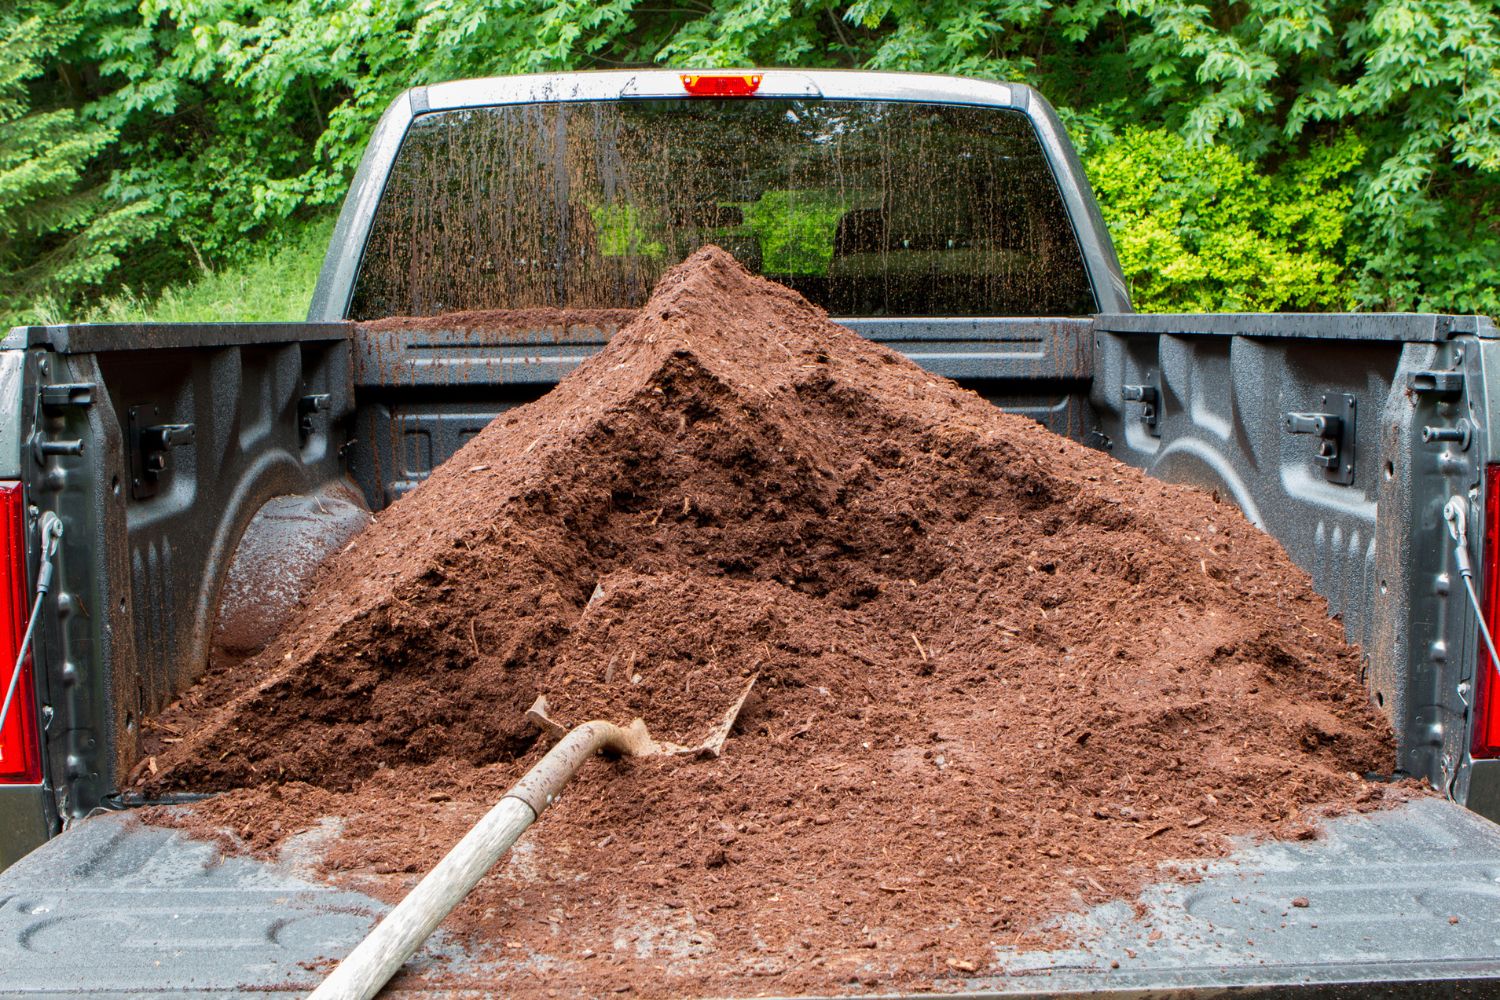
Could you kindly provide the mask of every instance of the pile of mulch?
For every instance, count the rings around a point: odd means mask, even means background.
[[[1393,766],[1392,734],[1357,680],[1357,657],[1302,571],[1234,508],[1200,491],[1162,483],[1011,414],[837,325],[792,291],[748,274],[725,252],[707,247],[665,277],[647,306],[597,355],[539,401],[505,413],[330,562],[292,629],[256,659],[215,672],[158,720],[170,737],[143,772],[147,790],[228,791],[169,821],[265,855],[326,816],[342,823],[321,864],[330,877],[395,900],[547,749],[522,716],[540,692],[563,722],[642,716],[658,737],[697,743],[753,674],[757,692],[720,760],[594,761],[448,924],[501,970],[479,986],[525,995],[792,993],[926,987],[996,971],[1005,950],[1049,942],[1049,920],[1174,876],[1161,863],[1219,858],[1236,835],[1311,838],[1322,815],[1378,806],[1383,787],[1361,776]]]

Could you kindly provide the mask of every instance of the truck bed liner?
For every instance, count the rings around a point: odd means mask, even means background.
[[[1340,817],[1317,842],[1246,845],[1195,884],[1162,883],[1147,890],[1140,920],[1123,900],[1074,918],[1082,944],[1065,950],[1000,955],[1005,976],[976,978],[967,984],[972,994],[1016,996],[1123,993],[1133,996],[1208,994],[1233,986],[1264,995],[1368,996],[1377,983],[1383,995],[1487,995],[1500,992],[1500,827],[1449,802],[1427,797],[1375,815]],[[213,846],[139,823],[127,813],[91,817],[0,875],[0,951],[5,955],[0,994],[195,995],[242,991],[298,993],[317,983],[314,963],[346,953],[385,906],[367,896],[314,883],[298,870],[313,844],[303,843],[277,864],[219,856]],[[438,936],[416,960],[415,971],[434,970],[459,993],[507,970],[475,960],[458,942]],[[418,974],[407,988],[427,990]]]

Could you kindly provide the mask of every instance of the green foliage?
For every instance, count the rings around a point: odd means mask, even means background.
[[[150,236],[153,227],[135,200],[108,198],[98,177],[87,169],[92,160],[116,138],[109,127],[83,119],[72,106],[55,106],[38,99],[32,84],[77,34],[79,24],[42,3],[23,3],[0,11],[0,319],[12,303],[26,302],[44,291],[65,294],[95,284],[118,268],[123,250]]]
[[[1056,104],[1101,177],[1102,199],[1143,302],[1162,307],[1410,308],[1500,311],[1500,12],[1491,0],[1244,0],[1231,4],[1160,0],[716,0],[691,5],[569,0],[68,0],[13,0],[0,24],[0,253],[1,313],[43,290],[68,307],[121,281],[127,252],[130,282],[146,291],[169,283],[200,257],[217,265],[242,259],[251,240],[287,220],[325,211],[341,198],[373,123],[387,104],[408,85],[476,75],[641,65],[698,66],[800,65],[946,72],[1033,83]],[[1206,185],[1199,174],[1221,168],[1228,173]],[[1145,193],[1120,179],[1146,180]]]
[[[745,223],[758,237],[762,255],[761,269],[768,274],[795,275],[826,275],[833,255],[836,230],[840,219],[854,204],[852,199],[821,190],[795,191],[764,191],[758,201],[743,205]]]
[[[644,256],[652,258],[660,258],[666,255],[666,246],[659,241],[651,239],[640,217],[641,213],[636,206],[628,203],[598,205],[589,211],[597,233],[599,252],[608,256]]]
[[[1346,179],[1363,158],[1364,148],[1353,137],[1311,148],[1307,156],[1286,162],[1277,173],[1267,175],[1223,145],[1195,146],[1176,132],[1131,128],[1090,155],[1086,167],[1102,203],[1137,309],[1276,311],[1352,307],[1354,294],[1342,281],[1349,249],[1345,232],[1352,198]]]
[[[154,299],[126,288],[102,299],[82,313],[67,312],[55,302],[43,302],[29,321],[46,323],[65,322],[186,322],[297,321],[304,320],[332,228],[332,217],[294,226],[263,241],[259,254],[219,270],[198,269],[198,273],[167,288]]]

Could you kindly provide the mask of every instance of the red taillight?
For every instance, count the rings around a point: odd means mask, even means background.
[[[28,609],[26,580],[23,490],[20,482],[0,482],[0,702],[4,698],[24,632]],[[22,667],[10,708],[0,733],[0,784],[34,784],[42,781],[40,744],[38,736],[31,660],[29,656]]]
[[[1488,465],[1485,472],[1484,527],[1481,561],[1483,584],[1481,599],[1485,620],[1493,636],[1500,627],[1500,465]],[[1470,754],[1475,758],[1500,758],[1500,685],[1497,681],[1496,668],[1481,642],[1476,673],[1473,734]]]
[[[748,97],[756,93],[762,81],[761,74],[716,75],[700,74],[681,74],[680,78],[686,91],[690,96],[701,97]]]

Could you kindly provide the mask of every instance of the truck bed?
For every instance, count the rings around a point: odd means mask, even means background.
[[[367,895],[329,888],[295,854],[279,864],[218,858],[211,846],[141,825],[126,813],[78,817],[119,801],[105,771],[113,753],[83,738],[129,730],[102,706],[112,690],[126,719],[142,716],[182,686],[187,658],[166,658],[159,649],[202,645],[211,604],[199,601],[263,496],[313,492],[350,474],[373,510],[415,485],[498,412],[541,394],[609,338],[610,330],[508,332],[502,339],[453,329],[363,331],[353,326],[165,330],[173,339],[91,342],[80,327],[25,331],[30,365],[48,357],[52,381],[93,383],[99,403],[71,410],[61,434],[87,442],[58,508],[85,526],[98,510],[115,511],[68,542],[114,554],[97,567],[95,592],[73,581],[92,607],[119,608],[118,620],[66,619],[67,629],[99,628],[84,675],[100,703],[79,704],[66,731],[98,762],[69,782],[68,830],[0,875],[0,994],[203,995],[248,989],[295,992],[312,986],[384,909]],[[1167,479],[1219,490],[1285,545],[1370,657],[1367,681],[1397,729],[1400,769],[1440,785],[1471,804],[1492,803],[1499,761],[1466,762],[1458,683],[1469,677],[1473,620],[1443,610],[1439,576],[1451,571],[1451,550],[1416,539],[1441,538],[1441,505],[1494,459],[1490,437],[1478,426],[1474,448],[1446,452],[1421,442],[1421,428],[1490,412],[1489,377],[1495,363],[1494,327],[1469,317],[1096,317],[1093,320],[863,321],[850,324],[937,372],[961,380],[998,404]],[[1136,920],[1127,901],[1093,911],[1082,920],[1086,949],[1005,955],[1005,977],[964,983],[975,994],[1218,992],[1229,987],[1273,994],[1367,996],[1369,983],[1400,984],[1390,994],[1500,995],[1500,827],[1433,796],[1388,813],[1335,820],[1325,840],[1245,847],[1196,886],[1162,886],[1145,894],[1146,916]],[[102,490],[128,467],[120,435],[130,407],[165,399],[161,420],[194,421],[199,443],[175,457],[175,487],[109,508],[86,489]],[[1358,398],[1357,471],[1352,485],[1330,483],[1316,472],[1313,443],[1285,432],[1283,414],[1318,408],[1337,395]],[[489,964],[451,940],[429,947],[404,982],[409,990],[500,987],[516,969]],[[330,410],[314,415],[314,434],[298,435],[298,399],[324,391],[332,396]],[[170,642],[153,615],[170,604],[204,610],[172,620],[184,641]],[[1421,378],[1462,379],[1457,399],[1420,391]],[[1150,421],[1124,389],[1148,385],[1160,396]],[[68,689],[60,657],[46,658],[56,690]],[[176,554],[170,575],[157,552]],[[237,445],[226,458],[214,442]]]
[[[1192,885],[1166,881],[1146,889],[1139,918],[1123,900],[1072,918],[1077,944],[1064,950],[996,953],[1005,975],[944,981],[975,995],[1211,995],[1230,987],[1265,994],[1368,996],[1378,986],[1384,995],[1452,995],[1455,985],[1473,997],[1500,990],[1500,828],[1448,801],[1428,796],[1382,812],[1334,819],[1316,842],[1245,844]],[[84,821],[0,875],[0,949],[6,956],[0,995],[206,995],[228,992],[303,993],[362,936],[386,905],[358,892],[328,887],[307,874],[317,832],[272,864],[241,857],[222,858],[214,846],[115,812]],[[484,960],[441,933],[410,965],[392,992],[536,991],[543,985],[527,972],[580,959],[570,953],[532,955],[525,964]],[[748,971],[741,992],[761,991]]]

